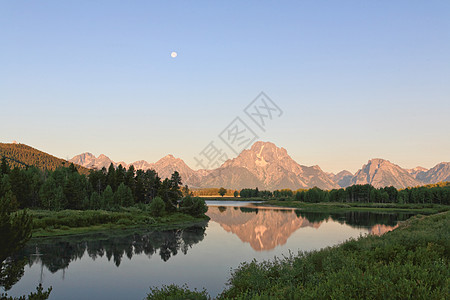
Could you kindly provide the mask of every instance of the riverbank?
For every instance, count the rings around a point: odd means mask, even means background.
[[[32,238],[36,238],[82,234],[95,232],[117,230],[141,228],[156,230],[166,230],[187,227],[210,220],[207,216],[196,217],[178,212],[164,215],[160,217],[154,217],[148,211],[134,207],[129,208],[124,208],[119,211],[91,210],[82,211],[80,210],[65,210],[56,212],[45,210],[28,210],[28,212],[33,218],[33,225]]]
[[[450,206],[446,205],[430,204],[408,204],[386,203],[345,203],[335,202],[313,203],[308,203],[296,201],[291,201],[269,200],[259,205],[279,206],[299,209],[303,211],[316,212],[335,212],[358,211],[387,212],[400,212],[411,213],[434,214],[450,210]]]
[[[450,211],[428,216],[419,215],[401,223],[398,228],[381,236],[371,235],[348,241],[336,246],[309,252],[304,252],[268,261],[258,262],[254,261],[243,263],[232,273],[228,283],[228,288],[216,299],[409,299],[413,298],[424,299],[446,299],[449,292],[450,265],[449,267],[450,235],[447,228],[450,223]],[[210,299],[206,291],[190,291],[185,287],[171,286],[160,288],[152,288],[146,299],[166,299],[172,296],[187,296],[191,299]]]

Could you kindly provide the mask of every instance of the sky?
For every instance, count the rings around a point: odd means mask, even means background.
[[[443,161],[450,161],[450,1],[153,1],[0,1],[0,142],[17,141],[65,159],[81,153],[105,154],[115,161],[133,162],[139,160],[154,162],[169,153],[181,158],[194,169],[200,168],[195,161],[211,142],[230,157],[236,156],[218,136],[237,116],[253,131],[259,140],[270,141],[286,149],[291,157],[302,165],[318,165],[326,172],[336,172],[345,169],[355,172],[371,158],[385,158],[405,168],[420,166],[429,168]],[[243,110],[263,91],[281,110],[265,123],[264,132]],[[173,51],[177,52],[177,58],[170,57]]]

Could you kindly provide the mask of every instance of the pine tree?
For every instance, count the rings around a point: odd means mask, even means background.
[[[97,209],[101,208],[102,203],[102,197],[95,191],[91,194],[90,201],[89,209]]]
[[[113,207],[114,201],[114,193],[110,185],[108,185],[102,195],[103,201],[102,208],[105,209],[109,209]]]
[[[5,174],[4,175],[0,177],[0,198],[4,196],[9,191],[11,191],[11,185],[9,175]]]
[[[172,182],[168,178],[164,179],[158,191],[158,195],[162,198],[165,203],[165,210],[168,212],[174,212],[176,209],[176,204],[172,203],[172,199],[176,197],[174,197],[172,189],[173,189]]]
[[[117,191],[114,195],[114,206],[116,207],[123,206],[127,207],[133,205],[134,201],[131,191],[132,190],[123,183],[121,183],[118,188]]]
[[[5,156],[3,156],[1,160],[0,173],[0,175],[9,174],[10,169]]]
[[[177,171],[173,171],[175,172],[171,175],[170,184],[170,197],[171,201],[175,203],[180,199],[181,199],[182,195],[181,189],[182,183],[181,177]]]
[[[107,184],[115,191],[117,186],[116,185],[116,171],[113,164],[111,163],[108,169],[107,176]]]

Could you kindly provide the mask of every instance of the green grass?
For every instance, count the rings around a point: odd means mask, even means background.
[[[357,211],[389,212],[406,212],[428,214],[434,214],[450,210],[450,206],[446,205],[430,204],[408,204],[386,203],[341,203],[337,202],[313,203],[308,203],[296,201],[290,201],[270,200],[264,203],[266,205],[296,208],[304,211],[317,212],[334,212]]]
[[[33,237],[44,237],[66,235],[79,234],[97,231],[101,231],[143,227],[148,228],[164,230],[182,226],[183,227],[210,219],[206,216],[198,218],[182,213],[178,213],[167,214],[160,217],[152,217],[149,212],[135,207],[131,208],[124,208],[119,211],[89,210],[84,211],[76,210],[64,210],[59,212],[43,210],[31,210],[27,211],[33,216]]]

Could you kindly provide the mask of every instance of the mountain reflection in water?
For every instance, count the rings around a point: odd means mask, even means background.
[[[381,235],[396,228],[398,220],[405,220],[412,216],[411,214],[396,214],[365,212],[321,213],[302,212],[298,210],[290,209],[284,209],[265,207],[240,207],[210,206],[207,214],[212,221],[216,222],[226,231],[237,235],[242,242],[249,243],[252,248],[257,251],[270,250],[280,245],[284,245],[292,234],[298,229],[307,227],[314,228],[319,228],[323,222],[333,221],[356,228],[367,228],[370,234]]]

